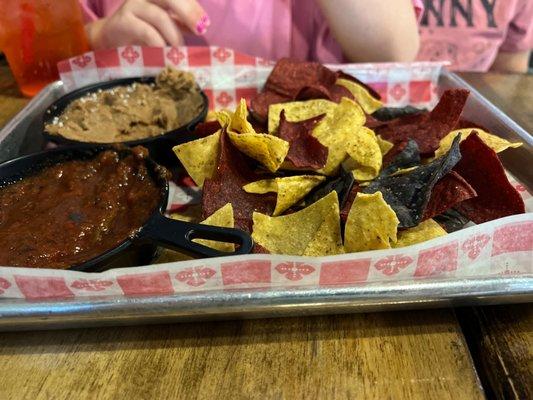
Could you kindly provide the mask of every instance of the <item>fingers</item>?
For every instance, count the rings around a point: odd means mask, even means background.
[[[113,48],[126,45],[165,46],[165,41],[158,31],[149,24],[131,14],[126,15],[114,16],[110,18],[103,18],[89,25],[88,34],[93,48],[98,49]]]
[[[192,33],[201,35],[205,33],[210,24],[209,16],[196,0],[149,0],[153,3],[163,8],[172,14],[175,18],[189,29]]]
[[[129,44],[143,45],[145,46],[162,47],[166,45],[165,39],[162,36],[155,28],[148,23],[140,19],[135,18],[135,26],[129,38]]]
[[[155,28],[167,44],[174,46],[178,46],[183,44],[183,38],[178,27],[175,22],[170,16],[167,11],[156,5],[151,3],[144,3],[141,7],[137,7],[133,10],[133,14],[138,18]]]

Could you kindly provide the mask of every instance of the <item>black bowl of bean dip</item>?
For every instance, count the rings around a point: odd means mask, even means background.
[[[191,73],[168,68],[155,77],[138,77],[118,79],[94,84],[80,88],[61,97],[48,107],[42,116],[42,131],[45,139],[60,145],[71,145],[88,144],[97,145],[113,143],[119,143],[129,146],[141,145],[149,149],[151,158],[166,166],[173,167],[179,163],[171,149],[174,146],[197,138],[192,132],[197,124],[205,119],[208,109],[208,98],[198,86]]]
[[[249,235],[236,229],[215,227],[168,219],[164,215],[168,198],[168,171],[147,157],[148,152],[144,147],[106,146],[80,146],[51,150],[19,158],[0,164],[0,265],[25,267],[67,269],[86,271],[100,271],[111,268],[149,264],[156,255],[158,245],[180,251],[198,257],[209,257],[250,253],[253,244]],[[192,239],[204,239],[234,243],[238,245],[235,253],[224,253],[202,245]]]

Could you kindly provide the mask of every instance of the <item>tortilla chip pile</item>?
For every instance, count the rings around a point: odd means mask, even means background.
[[[496,153],[520,145],[500,138],[475,125],[470,128],[461,115],[468,96],[466,90],[446,90],[434,110],[426,111],[410,107],[399,109],[385,108],[374,91],[355,79],[341,72],[334,72],[319,64],[283,59],[277,63],[266,83],[264,90],[251,101],[250,114],[244,99],[234,112],[221,111],[196,129],[198,139],[175,147],[174,152],[196,184],[203,188],[201,211],[203,223],[216,222],[221,226],[234,226],[251,233],[256,244],[255,252],[295,255],[320,256],[406,246],[441,236],[460,228],[468,221],[479,223],[506,216],[525,212],[522,199],[507,179],[504,169]],[[218,243],[204,243],[222,250],[232,249]]]

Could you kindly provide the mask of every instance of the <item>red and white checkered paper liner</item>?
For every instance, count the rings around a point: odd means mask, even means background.
[[[275,255],[247,255],[179,262],[113,270],[100,273],[90,273],[56,270],[0,267],[0,298],[45,299],[62,299],[97,296],[138,296],[179,294],[193,291],[266,288],[311,287],[334,285],[359,285],[368,282],[417,280],[427,278],[463,278],[502,275],[533,274],[533,212],[470,227],[452,234],[410,247],[316,258]],[[61,76],[68,90],[99,81],[127,76],[154,75],[166,65],[191,69],[216,108],[231,108],[240,97],[250,98],[262,86],[272,67],[272,63],[221,48],[147,48],[129,46],[118,49],[86,54],[60,63]],[[375,87],[388,105],[412,104],[423,107],[431,107],[436,101],[436,86],[441,64],[430,63],[345,65],[333,66],[343,69]],[[171,187],[169,208],[178,209],[199,201],[200,192],[188,177]],[[512,180],[523,197],[528,211],[533,211],[533,199],[524,186]]]
[[[153,47],[128,46],[115,49],[91,52],[60,62],[58,68],[66,90],[70,91],[92,83],[118,78],[155,75],[166,65],[193,72],[198,82],[209,98],[211,109],[233,108],[241,97],[249,99],[261,89],[274,64],[274,62],[236,52],[230,49],[219,47]],[[419,62],[410,64],[396,63],[328,65],[334,69],[341,69],[357,77],[374,88],[382,96],[382,100],[389,106],[402,106],[410,104],[419,107],[432,107],[437,101],[437,83],[441,68],[446,63],[438,62]]]

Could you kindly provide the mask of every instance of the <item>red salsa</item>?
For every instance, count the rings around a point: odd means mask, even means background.
[[[115,247],[139,229],[148,219],[160,202],[162,194],[160,189],[149,174],[145,163],[146,149],[137,147],[128,155],[121,157],[118,151],[108,150],[102,152],[92,159],[67,161],[48,167],[36,174],[0,189],[0,265],[28,267],[65,269],[89,260],[102,253]]]

